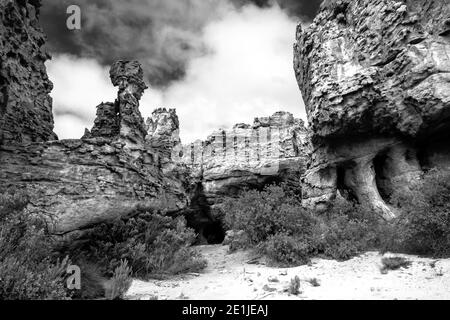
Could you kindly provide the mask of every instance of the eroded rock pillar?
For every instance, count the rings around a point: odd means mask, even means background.
[[[385,203],[379,192],[376,180],[376,175],[372,156],[367,156],[355,160],[353,165],[345,170],[344,182],[346,187],[350,188],[359,203],[368,205],[375,210],[380,212],[385,219],[391,219],[396,216],[393,209]]]

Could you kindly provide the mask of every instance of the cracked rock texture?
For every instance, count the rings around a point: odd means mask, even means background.
[[[326,207],[338,191],[376,208],[387,218],[395,216],[395,209],[391,208],[387,201],[393,190],[408,187],[417,179],[424,168],[435,167],[450,169],[450,148],[448,144],[450,129],[450,2],[446,0],[362,0],[356,1],[340,0],[336,1],[325,1],[320,12],[312,24],[304,30],[298,25],[294,50],[294,70],[306,105],[311,131],[312,148],[303,187],[305,204],[315,207]]]
[[[230,130],[219,130],[210,135],[206,141],[199,141],[183,146],[181,161],[191,168],[191,175],[199,180],[202,186],[202,192],[206,198],[208,204],[213,205],[221,202],[224,197],[233,196],[245,188],[263,188],[267,183],[285,181],[300,190],[300,177],[303,172],[306,161],[304,147],[306,141],[307,131],[302,120],[294,118],[292,114],[285,112],[278,112],[269,117],[255,118],[253,125],[245,124],[237,124]]]
[[[60,234],[89,227],[97,223],[120,217],[125,217],[138,208],[163,210],[169,212],[179,211],[187,205],[187,197],[180,179],[176,176],[164,175],[155,163],[154,152],[143,150],[138,158],[129,153],[122,142],[101,138],[82,140],[65,140],[31,144],[26,146],[0,147],[0,158],[2,162],[0,173],[1,190],[13,187],[26,189],[32,196],[31,206],[27,209],[51,219],[53,233]]]
[[[10,189],[26,189],[31,197],[31,203],[27,208],[33,213],[46,217],[53,234],[64,234],[86,228],[103,221],[132,214],[136,208],[154,209],[166,212],[179,212],[187,207],[189,200],[186,190],[188,175],[182,166],[171,166],[166,147],[156,146],[147,135],[147,129],[139,110],[139,100],[146,87],[141,66],[137,61],[119,61],[113,64],[110,71],[111,81],[118,89],[118,96],[114,103],[103,103],[97,107],[97,117],[93,128],[80,139],[58,141],[53,131],[52,102],[48,94],[53,87],[45,72],[44,62],[48,57],[42,49],[45,38],[37,22],[40,1],[5,1],[0,2],[0,60],[0,116],[1,132],[0,155],[0,192]],[[172,131],[165,133],[163,128],[158,134],[172,135]],[[179,128],[165,128],[175,131]]]
[[[138,85],[142,79],[142,73],[138,71],[138,78],[131,77],[124,68],[118,70],[117,65],[135,67],[139,64],[134,61],[119,61],[111,67],[112,80],[117,76],[121,79],[118,96],[116,103],[104,103],[97,107],[97,118],[91,132],[87,131],[81,140],[65,140],[23,145],[4,146],[0,148],[0,158],[2,162],[0,173],[1,189],[14,187],[27,189],[32,198],[29,210],[49,218],[53,233],[61,234],[89,227],[97,223],[132,214],[137,209],[153,209],[169,212],[179,212],[188,206],[188,196],[186,190],[187,173],[178,166],[168,166],[169,160],[157,147],[153,148],[146,140],[147,132],[139,112],[139,99],[145,87]]]
[[[175,109],[158,108],[153,111],[151,117],[146,120],[146,130],[149,132],[146,138],[147,144],[154,148],[158,148],[168,162],[179,159],[182,154],[181,140],[179,134],[179,121]]]
[[[0,4],[0,145],[5,144],[38,142],[58,139],[53,132],[52,100],[49,94],[53,86],[47,76],[44,63],[50,57],[43,48],[45,41],[45,36],[38,24],[40,1],[24,1],[2,0]]]

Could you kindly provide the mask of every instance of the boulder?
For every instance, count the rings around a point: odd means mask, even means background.
[[[448,142],[450,131],[450,6],[447,1],[433,0],[358,0],[324,1],[320,12],[311,25],[304,29],[299,24],[294,47],[294,70],[305,102],[311,133],[311,146],[308,167],[304,176],[303,195],[305,205],[325,209],[338,192],[375,208],[388,219],[396,215],[395,209],[390,206],[388,201],[394,190],[407,188],[414,184],[424,170],[433,167],[450,170],[450,147]]]

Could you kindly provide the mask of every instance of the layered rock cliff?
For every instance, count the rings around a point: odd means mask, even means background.
[[[253,125],[245,124],[237,124],[230,130],[219,130],[210,135],[206,141],[199,141],[183,146],[181,161],[191,169],[191,175],[201,181],[202,191],[210,205],[220,203],[223,197],[233,196],[245,188],[261,188],[269,183],[285,181],[297,189],[301,189],[300,182],[300,177],[304,170],[305,160],[304,144],[306,140],[307,131],[302,120],[294,118],[292,114],[285,112],[278,112],[269,117],[255,118]]]
[[[139,208],[160,210],[166,212],[178,212],[187,207],[189,200],[186,190],[188,173],[181,166],[171,167],[165,144],[155,145],[151,137],[147,138],[147,128],[139,110],[139,100],[146,87],[141,66],[135,61],[119,61],[112,65],[110,73],[112,83],[119,88],[116,102],[100,104],[97,108],[97,118],[91,131],[87,130],[82,139],[57,141],[56,135],[52,132],[53,126],[51,99],[48,94],[52,86],[46,74],[44,63],[48,56],[42,49],[45,37],[38,26],[37,19],[41,1],[6,1],[0,3],[1,12],[0,75],[1,103],[0,192],[10,189],[25,189],[32,198],[28,209],[33,213],[46,217],[53,233],[62,234],[89,227],[94,224],[117,217],[127,216]],[[172,135],[173,127],[160,129],[159,134]]]
[[[123,86],[119,90],[118,99],[113,103],[101,104],[98,108],[98,116],[91,132],[87,131],[83,139],[54,141],[21,145],[4,146],[0,148],[0,158],[2,162],[0,169],[1,190],[14,187],[26,189],[32,197],[28,210],[49,218],[54,233],[64,233],[88,227],[97,223],[118,217],[129,215],[139,208],[160,210],[166,212],[175,212],[184,209],[188,203],[188,196],[185,189],[187,175],[181,170],[163,170],[161,164],[168,162],[163,153],[147,144],[145,140],[147,134],[139,110],[138,100],[144,87],[136,85],[136,81],[142,81],[142,71],[137,63],[120,61],[111,67],[111,78],[121,77]],[[137,80],[126,71],[117,68],[117,64],[139,70]],[[104,119],[105,115],[112,116],[111,122]],[[111,129],[116,135],[103,134]]]
[[[362,0],[356,1],[341,0],[337,1],[325,1],[320,12],[312,24],[304,30],[300,24],[297,29],[297,41],[294,46],[294,69],[306,105],[313,147],[304,180],[303,193],[305,204],[316,207],[325,207],[338,191],[347,196],[377,208],[387,218],[395,216],[396,212],[387,201],[394,190],[406,188],[419,178],[422,170],[432,167],[450,169],[450,148],[448,143],[450,128],[450,7],[449,1],[433,0]]]

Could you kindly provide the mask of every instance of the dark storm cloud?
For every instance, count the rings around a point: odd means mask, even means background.
[[[312,20],[315,16],[321,4],[322,0],[233,0],[237,3],[241,4],[252,3],[260,7],[268,7],[272,6],[276,2],[283,9],[287,11],[289,15],[307,20]]]
[[[202,28],[211,21],[220,18],[221,13],[231,4],[225,0],[130,0],[126,1],[114,0],[45,0],[41,12],[41,21],[48,36],[48,43],[51,53],[66,53],[81,57],[93,58],[103,65],[108,65],[118,59],[138,59],[143,65],[149,81],[152,85],[163,87],[184,76],[187,63],[193,58],[207,54],[209,49],[201,42]],[[304,19],[313,19],[321,0],[276,0],[282,8],[292,16]],[[82,29],[78,31],[69,31],[66,27],[67,7],[73,4],[80,5],[82,14]],[[260,7],[267,7],[272,6],[275,0],[230,0],[233,5],[237,7],[252,3]]]

